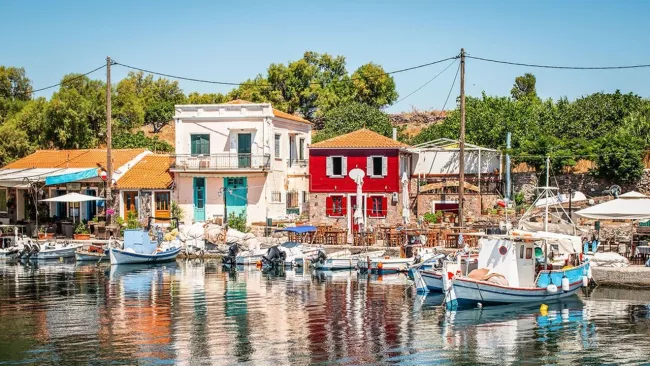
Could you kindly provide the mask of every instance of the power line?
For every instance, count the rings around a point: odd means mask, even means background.
[[[275,85],[269,84],[259,84],[252,82],[246,83],[242,83],[210,80],[187,77],[158,72],[121,63],[117,62],[113,64],[155,75],[171,78],[182,80],[204,83],[233,86],[245,86],[268,87],[272,87]],[[446,61],[458,58],[460,56],[455,56],[419,65],[397,70],[377,74],[365,77],[364,78],[375,78],[386,75],[390,75],[400,73],[434,65]],[[310,85],[319,85],[323,82],[318,81],[316,82],[311,82]],[[360,79],[364,79],[361,77],[345,79],[350,81]],[[332,82],[339,82],[337,79]]]
[[[105,63],[103,65],[83,74],[67,79],[65,79],[59,83],[49,86],[37,89],[34,89],[28,93],[26,94],[31,94],[45,90],[59,86],[69,83],[73,81],[89,75],[101,69],[106,67]]]
[[[564,66],[550,65],[534,64],[522,63],[509,61],[497,60],[485,58],[474,56],[466,55],[467,58],[475,59],[477,60],[495,63],[510,65],[530,67],[539,68],[558,69],[573,70],[607,70],[624,69],[645,68],[650,67],[650,64],[627,65],[617,66],[598,66],[594,67],[572,66]]]
[[[455,83],[457,79],[458,74],[460,70],[460,64],[459,64],[456,75],[455,76],[451,87],[450,88],[447,98],[445,102],[441,111],[444,111],[446,107],[446,105],[448,101],[452,91],[455,85]]]
[[[456,62],[454,60],[446,67],[440,72],[431,79],[421,86],[395,103],[394,102],[393,106],[398,104],[417,92],[426,86],[434,80],[443,73]]]

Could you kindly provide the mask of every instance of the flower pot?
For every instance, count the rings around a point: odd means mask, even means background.
[[[74,240],[89,240],[90,238],[90,234],[74,234]]]
[[[54,233],[43,233],[39,232],[38,234],[38,238],[39,240],[50,239],[54,239]]]

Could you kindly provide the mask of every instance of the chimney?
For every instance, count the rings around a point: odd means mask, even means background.
[[[397,128],[393,128],[392,131],[392,136],[393,140],[397,140]]]

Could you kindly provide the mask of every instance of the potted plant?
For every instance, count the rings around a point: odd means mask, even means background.
[[[38,238],[39,240],[50,239],[54,239],[54,233],[47,233],[46,226],[41,226],[39,229],[38,234]]]
[[[89,240],[90,238],[90,234],[85,225],[83,222],[80,222],[75,229],[74,238],[76,240]]]

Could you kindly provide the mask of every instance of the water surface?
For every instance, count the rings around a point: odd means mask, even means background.
[[[650,335],[650,291],[598,288],[588,296],[583,295],[550,305],[548,315],[540,314],[539,305],[491,307],[447,313],[440,308],[441,296],[416,296],[404,275],[362,276],[355,272],[313,273],[309,271],[286,271],[278,273],[262,273],[254,267],[235,272],[224,272],[217,261],[181,261],[163,266],[100,266],[58,262],[36,265],[0,262],[0,364],[220,364],[282,365],[287,364],[556,364],[649,363],[648,339]]]

